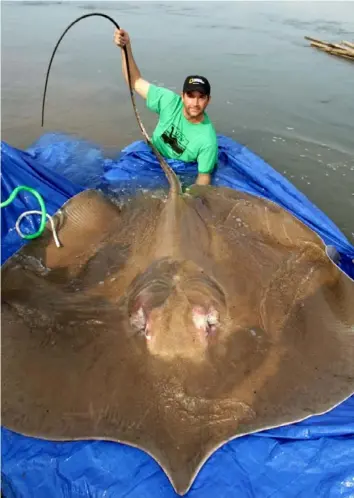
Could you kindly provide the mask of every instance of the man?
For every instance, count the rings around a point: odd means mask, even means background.
[[[145,99],[149,109],[159,115],[159,120],[152,137],[153,144],[165,158],[176,159],[186,162],[198,162],[198,175],[195,183],[201,185],[209,185],[211,180],[210,176],[216,164],[218,151],[216,132],[205,110],[211,100],[210,91],[210,85],[207,79],[201,76],[188,76],[184,82],[182,94],[179,95],[168,89],[156,86],[143,79],[133,57],[129,34],[121,29],[114,32],[114,41],[116,45],[122,48],[126,46],[128,55],[132,87],[139,95]],[[128,85],[128,79],[125,58],[122,53],[122,68],[124,77]]]

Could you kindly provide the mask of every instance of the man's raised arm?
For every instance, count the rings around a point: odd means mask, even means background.
[[[135,62],[132,52],[131,44],[129,34],[125,31],[121,29],[119,30],[116,29],[114,35],[114,40],[115,44],[121,48],[123,52],[123,47],[125,47],[126,45],[129,64],[131,79],[132,88],[143,98],[146,100],[150,84],[150,83],[142,78],[139,70]],[[126,59],[124,54],[122,53],[122,69],[123,75],[127,84],[129,85],[126,63]]]

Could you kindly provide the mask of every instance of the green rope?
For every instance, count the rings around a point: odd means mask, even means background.
[[[7,206],[13,202],[19,192],[22,190],[32,193],[37,199],[40,205],[41,211],[41,222],[38,231],[33,234],[26,235],[22,234],[23,239],[33,239],[39,237],[43,232],[45,228],[46,224],[46,218],[47,214],[45,205],[44,201],[42,197],[35,189],[25,186],[17,186],[13,191],[7,200],[1,203],[0,206],[2,208]]]

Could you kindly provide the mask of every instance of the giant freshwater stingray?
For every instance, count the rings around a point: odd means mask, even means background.
[[[216,449],[231,439],[250,433],[291,423],[328,411],[354,393],[354,283],[327,256],[321,239],[291,214],[270,201],[226,188],[192,186],[185,194],[172,187],[166,199],[140,194],[120,207],[97,191],[87,190],[68,201],[56,216],[62,248],[56,248],[49,226],[42,238],[31,242],[12,257],[2,268],[2,422],[8,428],[25,435],[54,440],[101,439],[117,441],[143,449],[158,462],[179,494],[187,492],[201,466]]]
[[[167,196],[139,193],[121,205],[96,190],[87,190],[70,199],[55,216],[61,247],[55,245],[49,225],[40,239],[33,240],[9,259],[2,268],[2,424],[8,428],[24,435],[58,441],[97,439],[117,441],[142,449],[158,462],[179,494],[187,493],[201,467],[214,451],[233,438],[303,420],[309,416],[325,413],[354,393],[354,282],[328,258],[324,243],[315,233],[287,211],[268,200],[226,188],[195,185],[182,194],[179,180],[153,146],[139,120],[143,133],[154,150],[169,181],[170,188]]]

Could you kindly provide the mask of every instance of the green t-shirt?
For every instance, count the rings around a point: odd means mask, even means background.
[[[177,159],[187,162],[198,162],[198,173],[211,173],[216,164],[218,151],[217,138],[214,127],[206,113],[203,122],[196,124],[191,123],[184,117],[183,110],[183,102],[181,97],[171,90],[150,84],[146,101],[148,109],[159,114],[159,120],[152,137],[152,142],[161,154],[165,157],[171,159]]]

